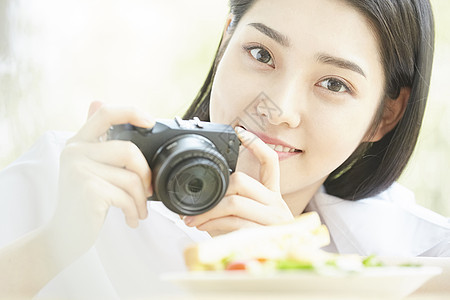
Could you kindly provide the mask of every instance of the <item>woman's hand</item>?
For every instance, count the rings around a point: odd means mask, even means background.
[[[292,220],[294,217],[282,197],[280,190],[280,172],[278,156],[276,152],[269,147],[255,135],[238,127],[236,130],[243,146],[249,150],[256,156],[260,163],[260,182],[241,172],[235,172],[230,177],[230,183],[225,196],[214,208],[207,212],[200,215],[185,217],[185,223],[189,226],[196,227],[200,230],[208,231],[213,236],[230,232],[245,227],[260,226],[274,224]]]
[[[151,194],[151,172],[143,155],[133,143],[124,141],[101,141],[112,124],[129,123],[142,127],[152,127],[155,123],[148,116],[133,108],[114,107],[105,105],[100,107],[99,103],[92,103],[90,111],[90,118],[78,133],[69,141],[61,156],[59,183],[59,201],[52,220],[0,250],[0,298],[17,299],[31,299],[46,284],[62,270],[89,249],[95,241],[102,226],[108,210],[112,205],[121,208],[130,227],[137,227],[139,219],[143,219],[147,216],[146,197]]]
[[[152,194],[151,181],[151,172],[143,154],[132,142],[115,140],[105,141],[105,135],[111,126],[117,124],[130,123],[136,126],[149,128],[154,125],[154,121],[144,113],[134,108],[103,105],[92,103],[90,111],[91,115],[86,123],[74,137],[69,140],[61,156],[61,165],[59,181],[59,201],[55,216],[51,223],[55,239],[65,239],[77,251],[85,251],[93,245],[103,224],[108,211],[111,206],[120,208],[124,212],[126,223],[131,227],[137,227],[139,220],[147,218],[147,197]]]

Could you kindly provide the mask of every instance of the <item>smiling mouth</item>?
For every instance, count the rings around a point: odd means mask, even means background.
[[[268,146],[275,151],[280,152],[287,153],[291,153],[302,152],[302,150],[291,148],[285,146],[272,144],[266,143],[267,147]]]
[[[257,136],[268,146],[273,150],[279,153],[288,153],[286,154],[292,153],[290,154],[297,153],[303,153],[303,150],[298,149],[290,147],[286,145],[279,144],[277,140],[263,134],[258,134],[249,130],[243,126],[242,125],[238,126],[244,129],[244,130],[249,131],[251,132]]]

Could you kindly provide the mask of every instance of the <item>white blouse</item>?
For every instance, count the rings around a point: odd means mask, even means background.
[[[211,238],[208,233],[186,226],[180,218],[159,202],[148,202],[149,212],[148,218],[140,223],[138,229],[131,229],[125,224],[122,212],[118,209],[110,209],[103,228],[95,245],[84,255],[64,270],[45,287],[36,298],[54,298],[77,299],[81,298],[104,299],[124,299],[146,297],[160,293],[180,293],[181,291],[160,279],[160,275],[167,272],[185,271],[182,251],[188,244]],[[411,192],[398,184],[394,184],[386,191],[374,197],[356,201],[343,200],[329,195],[321,188],[307,207],[307,211],[316,210],[330,231],[332,242],[325,250],[343,253],[354,253],[362,255],[403,256],[450,256],[450,220],[414,203],[414,197]],[[24,234],[45,223],[51,218],[55,208],[58,171],[59,167],[59,155],[71,133],[63,132],[48,132],[25,154],[12,164],[0,172],[0,247],[5,246]]]

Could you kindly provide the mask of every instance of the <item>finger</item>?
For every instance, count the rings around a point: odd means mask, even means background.
[[[130,197],[125,197],[127,201],[126,204],[122,201],[118,202],[115,196],[111,198],[111,204],[119,207],[125,210],[124,214],[129,215],[131,220],[134,218],[145,219],[148,215],[146,194],[140,178],[137,174],[131,171],[95,162],[91,162],[87,166],[90,172],[107,182],[112,186],[121,191],[126,193]],[[124,198],[123,194],[119,199]],[[134,206],[134,209],[128,206]]]
[[[246,174],[242,172],[236,172],[231,174],[228,188],[226,192],[225,196],[238,195],[252,199],[266,205],[270,204],[273,197],[271,197],[272,193],[268,188],[258,181]]]
[[[88,113],[88,120],[103,104],[103,103],[99,101],[94,101],[92,102],[91,102]]]
[[[105,181],[106,185],[102,189],[102,193],[100,197],[110,206],[116,207],[122,210],[126,222],[129,227],[134,228],[138,227],[139,223],[139,214],[136,206],[131,196],[126,192],[120,188]]]
[[[135,204],[130,194],[101,177],[89,171],[90,175],[89,180],[85,182],[87,186],[83,187],[85,193],[88,193],[87,197],[91,207],[91,213],[95,214],[101,211],[102,223],[106,215],[105,213],[109,207],[113,206],[121,209],[124,215],[127,225],[133,228],[137,227],[139,223],[138,212]]]
[[[123,178],[110,179],[115,177],[110,169],[105,170],[104,167],[114,168],[93,161],[87,158],[74,147],[66,147],[61,155],[60,186],[60,192],[73,201],[62,201],[62,203],[69,208],[64,210],[71,211],[75,216],[77,211],[80,212],[80,208],[84,214],[87,212],[96,217],[93,220],[95,227],[101,227],[109,207],[114,206],[120,208],[124,213],[127,223],[131,227],[136,227],[139,219],[139,215],[135,199],[143,198],[138,194],[134,194],[128,189],[139,184],[122,184],[122,188],[118,183],[126,182]],[[140,202],[146,202],[145,198]],[[87,207],[91,208],[86,211]]]
[[[151,171],[147,162],[141,150],[133,143],[129,141],[112,140],[102,143],[73,143],[68,145],[65,151],[72,151],[81,154],[90,159],[97,162],[129,170],[139,175],[146,192],[146,195],[149,196],[153,194],[153,191],[151,183],[152,177]]]
[[[150,128],[154,126],[155,120],[145,113],[144,112],[133,107],[129,107],[108,105],[105,104],[100,107],[85,124],[75,136],[75,137],[70,140],[77,140],[97,142],[99,137],[105,134],[112,125],[129,123],[139,127]]]
[[[242,145],[252,152],[260,162],[260,179],[261,183],[269,189],[275,192],[280,192],[280,172],[279,161],[277,153],[272,149],[265,144],[262,140],[252,133],[240,127],[236,127],[235,129],[238,136],[242,143]]]
[[[228,216],[239,216],[239,218],[247,219],[248,220],[261,225],[267,225],[272,224],[278,221],[276,212],[272,212],[272,208],[251,199],[237,195],[225,196],[213,209],[212,209],[202,214],[194,216],[189,216],[184,218],[185,224],[191,227],[195,227],[200,226],[211,220]]]
[[[243,228],[258,227],[262,226],[251,221],[234,216],[228,216],[220,218],[211,220],[201,225],[196,228],[202,231],[207,231],[211,236],[215,236],[228,233]]]
[[[90,177],[100,178],[114,186],[118,187],[122,190],[128,193],[138,209],[141,220],[147,217],[147,197],[146,190],[141,177],[136,172],[118,167],[101,163],[93,160],[84,154],[89,146],[96,145],[100,145],[100,143],[92,144],[86,144],[76,143],[70,145],[65,148],[61,155],[61,164],[65,166],[65,170],[70,172],[69,176],[74,179],[72,180],[77,184],[75,180],[77,178],[76,174],[82,174],[83,181],[77,183],[80,185],[90,181]],[[94,151],[89,151],[92,153],[98,153]]]

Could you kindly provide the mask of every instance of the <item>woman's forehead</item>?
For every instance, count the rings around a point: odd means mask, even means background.
[[[271,0],[257,0],[254,4],[243,17],[240,25],[244,26],[254,22],[267,23],[294,40],[299,33],[301,38],[310,37],[332,37],[341,38],[348,34],[353,41],[356,37],[362,37],[370,32],[368,39],[373,38],[372,30],[366,18],[358,11],[343,0],[279,0],[275,1]],[[360,36],[355,36],[354,34],[359,32],[364,33]]]
[[[263,26],[270,28],[278,35],[277,39],[282,40],[297,53],[309,54],[317,57],[317,53],[325,53],[351,61],[354,61],[364,69],[368,70],[375,66],[379,68],[381,60],[378,41],[369,23],[363,15],[344,0],[279,0],[275,1],[269,0],[258,0],[242,18],[235,32],[243,32],[260,31]],[[254,24],[263,24],[257,26]]]

